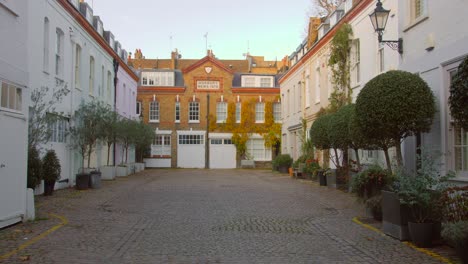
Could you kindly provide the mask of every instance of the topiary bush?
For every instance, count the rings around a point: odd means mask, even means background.
[[[468,57],[466,57],[463,62],[459,65],[458,70],[453,78],[452,83],[450,89],[449,104],[451,115],[455,121],[457,125],[465,129],[468,129],[468,108],[466,107],[468,100]]]
[[[291,167],[293,160],[289,154],[279,154],[273,161],[273,165],[277,166],[278,167],[283,166],[287,167]]]
[[[28,155],[27,174],[27,188],[31,188],[33,189],[38,185],[39,185],[42,179],[42,162],[39,156],[39,152],[38,151],[35,147],[30,147],[28,151]]]
[[[322,150],[331,148],[331,143],[329,135],[330,125],[331,119],[331,115],[327,114],[316,119],[313,123],[311,127],[309,132],[310,134],[310,139],[313,145],[317,148]]]
[[[369,81],[363,88],[359,94],[356,101],[356,114],[357,120],[363,131],[370,139],[381,141],[390,141],[397,149],[397,162],[400,167],[402,164],[402,156],[400,143],[402,139],[415,134],[429,131],[436,112],[436,106],[434,96],[431,90],[425,81],[417,75],[407,72],[394,70],[379,75]]]
[[[43,167],[42,172],[44,181],[47,182],[54,182],[60,179],[61,169],[60,161],[59,160],[54,150],[53,151],[52,149],[47,151],[47,152],[43,158]]]

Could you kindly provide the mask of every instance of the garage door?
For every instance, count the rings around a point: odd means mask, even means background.
[[[236,149],[232,142],[231,137],[225,137],[217,138],[215,134],[212,138],[210,133],[210,168],[216,169],[227,168],[236,168]]]
[[[205,168],[205,131],[177,131],[178,144],[177,147],[177,166],[181,168]]]

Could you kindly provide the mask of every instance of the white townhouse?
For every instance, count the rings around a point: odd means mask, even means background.
[[[12,1],[0,0],[0,32],[1,38],[0,61],[0,183],[0,228],[7,226],[25,219],[26,212],[27,164],[27,135],[28,127],[29,81],[27,48],[28,38],[28,6],[31,1]]]
[[[56,189],[74,185],[75,175],[81,166],[81,158],[77,151],[69,148],[70,139],[65,133],[70,126],[75,112],[81,103],[93,100],[101,100],[114,110],[116,104],[115,79],[118,66],[126,69],[129,74],[133,73],[125,63],[126,53],[115,40],[113,34],[109,31],[104,31],[103,23],[98,16],[93,16],[93,11],[87,3],[77,0],[37,0],[30,1],[29,12],[29,38],[28,55],[30,59],[29,68],[30,73],[29,86],[33,89],[37,89],[43,86],[47,86],[51,92],[61,86],[65,86],[69,93],[57,107],[57,111],[61,113],[61,118],[56,124],[51,126],[53,134],[45,149],[53,149],[57,152],[62,168],[62,176]],[[99,143],[91,158],[91,167],[97,168],[107,163],[107,147]]]
[[[436,97],[438,110],[431,131],[408,139],[404,143],[404,152],[405,166],[415,169],[416,148],[421,146],[430,150],[438,150],[443,154],[441,170],[443,174],[449,170],[456,171],[457,175],[456,181],[461,184],[468,184],[468,132],[455,126],[451,117],[448,105],[449,89],[452,77],[461,61],[468,56],[468,31],[466,27],[468,20],[466,13],[468,9],[468,1],[410,0],[398,0],[399,14],[399,35],[403,40],[403,52],[399,69],[418,74],[428,83]],[[384,3],[383,8],[387,9],[388,3]]]
[[[302,130],[301,119],[305,119],[307,124],[307,131],[306,136],[319,111],[329,105],[329,99],[333,89],[331,69],[328,64],[331,41],[339,27],[345,23],[350,25],[353,32],[350,59],[350,77],[353,99],[353,103],[360,91],[369,80],[381,73],[398,67],[399,53],[386,45],[379,43],[368,15],[375,9],[375,0],[346,0],[339,6],[327,18],[311,18],[309,25],[309,34],[307,38],[290,57],[291,67],[279,81],[283,105],[282,153],[290,154],[295,159],[299,158],[302,144],[301,138]],[[391,11],[386,30],[385,38],[397,38],[398,32],[397,1],[383,1]],[[361,162],[366,163],[384,162],[384,154],[380,151],[374,151],[360,150]],[[320,156],[321,153],[317,153],[319,159],[323,162],[327,162],[327,157]],[[333,168],[333,162],[329,165]]]

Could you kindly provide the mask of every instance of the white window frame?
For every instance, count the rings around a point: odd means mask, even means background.
[[[351,86],[355,86],[359,85],[361,80],[360,75],[361,71],[360,70],[360,39],[354,39],[352,40],[351,53]]]
[[[137,116],[140,116],[141,115],[141,111],[142,107],[141,109],[142,103],[140,102],[136,102],[136,112],[135,112]]]
[[[153,140],[153,144],[151,146],[151,155],[154,156],[171,156],[171,135],[165,134],[156,134]]]
[[[315,72],[315,104],[320,103],[321,92],[320,77],[320,66],[317,66]]]
[[[281,104],[280,102],[277,102],[273,103],[273,113],[274,121],[277,123],[281,122]]]
[[[260,80],[260,87],[273,87],[272,83],[272,79],[269,77],[261,77]]]
[[[310,107],[310,77],[308,74],[305,79],[305,108]]]
[[[264,123],[265,121],[265,103],[263,102],[257,102],[255,105],[255,123]]]
[[[75,88],[80,90],[81,88],[81,51],[82,51],[81,47],[77,44],[75,47],[75,65],[74,74]]]
[[[236,123],[241,123],[241,116],[242,104],[239,102],[237,102],[236,105]]]
[[[205,135],[201,134],[182,134],[178,135],[178,144],[181,145],[203,145],[205,141]]]
[[[22,88],[7,82],[0,80],[0,109],[12,112],[21,113],[23,105],[22,101],[23,97],[23,90]]]
[[[245,87],[255,87],[255,77],[253,76],[246,76],[242,78],[243,80],[244,81],[242,86]]]
[[[383,46],[382,45],[379,47],[378,54],[378,65],[379,73],[381,73],[385,71],[385,55],[384,50],[385,50]]]
[[[142,86],[157,86],[161,87],[168,86],[174,86],[175,82],[175,73],[171,71],[157,71],[153,72],[142,72],[141,74],[142,82]]]
[[[89,63],[89,94],[90,96],[94,96],[94,89],[95,71],[95,60],[93,56],[90,56]]]
[[[64,117],[58,117],[56,121],[50,124],[49,123],[50,136],[49,141],[55,143],[67,143],[67,140],[66,135],[69,125],[69,119]]]
[[[154,123],[156,123],[160,121],[160,105],[158,101],[151,101],[149,104],[149,122]]]
[[[102,65],[101,70],[101,83],[99,87],[99,97],[103,97],[104,94],[103,89],[104,91],[105,79],[105,70],[104,65]]]
[[[180,118],[181,108],[180,110],[181,105],[180,102],[175,102],[175,123],[180,123]]]
[[[63,70],[64,72],[63,66],[64,40],[64,33],[60,28],[56,28],[56,32],[55,59],[55,73],[57,77],[62,77],[63,75]]]
[[[112,83],[112,75],[110,71],[108,71],[107,74],[107,96],[109,101],[112,101],[112,89],[111,91]]]
[[[43,42],[43,71],[48,72],[49,70],[49,45],[50,27],[50,23],[48,18],[46,16],[44,19],[44,23]]]
[[[265,142],[263,138],[251,138],[246,142],[246,146],[247,152],[255,161],[267,161],[271,160],[271,154],[272,156],[271,149],[266,147],[265,146]]]
[[[218,102],[216,106],[216,111],[217,123],[224,123],[226,122],[228,113],[227,104],[226,102]]]
[[[200,121],[200,106],[199,102],[193,101],[191,102],[189,102],[189,123],[199,123]]]
[[[426,16],[427,16],[427,0],[410,0],[410,23],[414,23],[419,20]]]

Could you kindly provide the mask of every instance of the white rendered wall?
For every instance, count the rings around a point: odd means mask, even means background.
[[[0,122],[1,126],[0,141],[0,228],[17,222],[22,220],[26,213],[27,155],[28,107],[29,103],[28,74],[28,59],[27,55],[28,31],[28,14],[27,9],[29,1],[0,1],[0,36],[9,36],[6,38],[2,38],[2,45],[0,51],[0,80],[16,86],[22,88],[22,107],[21,111],[10,111],[7,109],[0,108]]]

